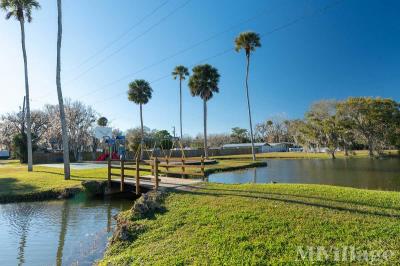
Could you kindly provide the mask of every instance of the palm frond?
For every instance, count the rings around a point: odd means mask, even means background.
[[[258,33],[252,32],[241,32],[235,39],[235,50],[238,52],[243,49],[248,53],[255,50],[257,47],[261,47],[260,37]]]
[[[201,65],[195,66],[192,70],[193,73],[189,80],[189,85],[190,91],[192,96],[198,96],[203,99],[207,101],[213,97],[214,93],[218,93],[219,89],[218,85],[220,76],[217,69],[208,64]]]
[[[13,17],[20,21],[24,21],[25,17],[28,22],[32,22],[32,9],[38,9],[40,8],[40,4],[35,0],[1,0],[0,4],[0,8],[7,12],[6,15],[6,19]]]
[[[139,79],[134,81],[129,84],[128,97],[129,100],[134,102],[137,104],[146,104],[151,99],[153,90],[148,82],[142,79]]]

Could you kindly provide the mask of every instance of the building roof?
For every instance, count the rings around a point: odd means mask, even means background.
[[[283,144],[291,145],[295,143],[285,142],[279,142],[277,143],[267,143],[271,146],[275,146]]]
[[[251,143],[234,143],[232,144],[225,144],[221,147],[226,148],[238,148],[251,147]],[[264,143],[254,143],[254,146],[256,147],[267,146],[271,146],[267,143],[263,142]]]

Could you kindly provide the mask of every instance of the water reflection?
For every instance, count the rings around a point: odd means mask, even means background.
[[[69,211],[69,201],[67,200],[65,201],[64,201],[62,205],[61,220],[61,227],[59,239],[58,244],[57,253],[56,258],[57,266],[61,266],[62,264],[63,251],[65,240],[67,229],[67,223]]]
[[[0,205],[0,265],[92,265],[95,260],[101,258],[107,243],[107,239],[110,235],[115,221],[112,217],[118,212],[130,208],[133,200],[115,200],[111,201],[97,200],[87,200],[79,197],[73,200],[6,204]]]
[[[400,159],[393,158],[380,160],[374,159],[347,159],[327,160],[307,159],[285,160],[268,160],[268,167],[260,167],[260,168],[213,174],[208,177],[209,182],[232,183],[269,183],[273,182],[284,183],[302,183],[323,184],[354,187],[359,188],[400,191]]]

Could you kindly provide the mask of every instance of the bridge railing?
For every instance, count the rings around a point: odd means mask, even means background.
[[[205,175],[205,168],[204,159],[203,155],[200,159],[196,158],[169,158],[167,157],[163,158],[153,157],[149,160],[139,160],[138,158],[135,160],[108,160],[108,185],[110,188],[112,177],[115,176],[120,177],[120,190],[124,192],[125,186],[125,178],[135,178],[136,194],[140,195],[140,187],[141,181],[149,181],[153,183],[153,189],[158,190],[161,179],[159,178],[160,174],[167,176],[170,175],[181,175],[182,177],[189,176],[198,176],[204,179]],[[150,172],[151,176],[144,176],[139,173],[142,172]],[[134,171],[134,175],[125,173],[128,171]],[[119,173],[116,173],[111,170],[119,170]]]

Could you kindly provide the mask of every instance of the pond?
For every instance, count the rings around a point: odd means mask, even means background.
[[[83,196],[78,195],[74,199],[39,202],[31,202],[4,204],[0,204],[0,265],[92,265],[94,261],[102,258],[107,242],[108,237],[112,235],[112,228],[115,223],[113,216],[119,212],[130,208],[133,204],[133,200],[119,200],[87,199]]]
[[[209,176],[209,182],[230,183],[269,183],[273,182],[282,183],[295,183],[322,184],[353,187],[358,188],[400,191],[400,158],[382,159],[372,159],[366,158],[364,159],[338,159],[334,160],[324,159],[272,159],[267,161],[268,166],[237,171],[213,174]]]

